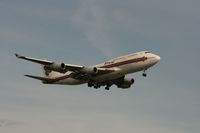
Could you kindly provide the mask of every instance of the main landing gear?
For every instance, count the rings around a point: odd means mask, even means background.
[[[111,86],[112,85],[107,85],[105,88],[105,90],[109,90]]]
[[[106,86],[105,89],[105,90],[109,90],[112,85],[113,84],[101,84],[94,81],[89,81],[88,83],[88,87],[94,87],[96,89],[100,88],[102,86]]]
[[[109,90],[110,89],[107,85],[105,88],[105,90]]]

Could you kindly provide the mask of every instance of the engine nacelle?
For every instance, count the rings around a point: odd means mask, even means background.
[[[88,74],[97,74],[98,73],[98,69],[95,67],[83,67],[85,68],[81,69],[81,72]]]
[[[64,63],[56,64],[58,63],[54,63],[48,66],[44,66],[50,70],[62,73],[66,73],[66,68]]]
[[[134,83],[134,79],[132,78],[124,78],[122,82],[117,85],[118,88],[126,89],[132,87],[130,86]]]

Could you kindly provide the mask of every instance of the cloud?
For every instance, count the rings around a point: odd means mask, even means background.
[[[95,0],[87,0],[83,1],[80,1],[79,7],[78,7],[73,15],[72,14],[71,20],[73,24],[74,27],[76,27],[82,31],[90,45],[102,52],[105,56],[109,57],[113,56],[114,52],[114,51],[111,45],[112,43],[112,39],[110,39],[109,30],[110,25],[109,25],[108,21],[108,17],[109,17],[105,11],[104,13],[104,10],[102,6]]]
[[[26,124],[22,121],[18,121],[6,119],[0,118],[0,127],[14,126],[15,126]]]
[[[156,0],[150,1],[145,0],[135,1],[119,1],[114,0],[108,1],[102,0],[101,2],[96,0],[75,1],[75,5],[71,5],[69,1],[64,1],[60,5],[57,1],[55,5],[50,6],[48,1],[44,0],[42,6],[40,1],[30,3],[18,2],[13,4],[13,2],[1,4],[0,13],[2,16],[0,36],[1,44],[1,63],[2,69],[0,105],[1,107],[0,113],[4,117],[0,119],[0,130],[5,133],[16,132],[109,132],[165,132],[163,133],[172,132],[198,132],[200,119],[198,117],[200,100],[198,96],[199,92],[198,71],[199,39],[199,26],[198,22],[199,10],[198,5],[191,2],[186,3],[179,0],[173,1],[160,2]],[[24,73],[26,68],[31,72],[36,73],[29,67],[36,67],[31,65],[27,66],[15,59],[11,50],[26,52],[31,56],[31,51],[39,57],[44,57],[34,53],[42,50],[42,55],[46,54],[50,57],[60,56],[63,52],[54,50],[60,46],[60,50],[68,50],[85,56],[84,48],[91,50],[88,46],[73,45],[59,45],[66,41],[66,34],[71,34],[72,39],[83,40],[82,36],[76,36],[77,31],[84,36],[90,46],[95,48],[107,57],[113,56],[118,48],[121,54],[125,46],[131,49],[141,49],[143,44],[144,48],[157,49],[163,59],[155,70],[148,79],[137,78],[137,82],[133,87],[126,91],[117,89],[114,86],[111,92],[106,92],[102,89],[98,90],[92,90],[83,85],[74,87],[68,86],[58,86],[42,85],[37,82],[25,78],[19,73]],[[71,55],[71,59],[77,62],[76,57]],[[186,71],[186,68],[192,68],[192,71]],[[60,8],[63,4],[69,7]],[[62,36],[65,40],[61,40],[62,38],[57,36]],[[45,26],[39,24],[49,24]],[[65,52],[65,56],[70,54]],[[77,51],[72,50],[74,47]],[[194,48],[194,44],[198,46]]]

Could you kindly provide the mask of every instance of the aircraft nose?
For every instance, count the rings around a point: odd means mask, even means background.
[[[161,56],[155,55],[156,61],[157,62],[159,62],[161,58],[159,57]]]

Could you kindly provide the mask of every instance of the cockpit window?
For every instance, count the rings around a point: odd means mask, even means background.
[[[147,51],[147,52],[144,53],[151,53]]]

